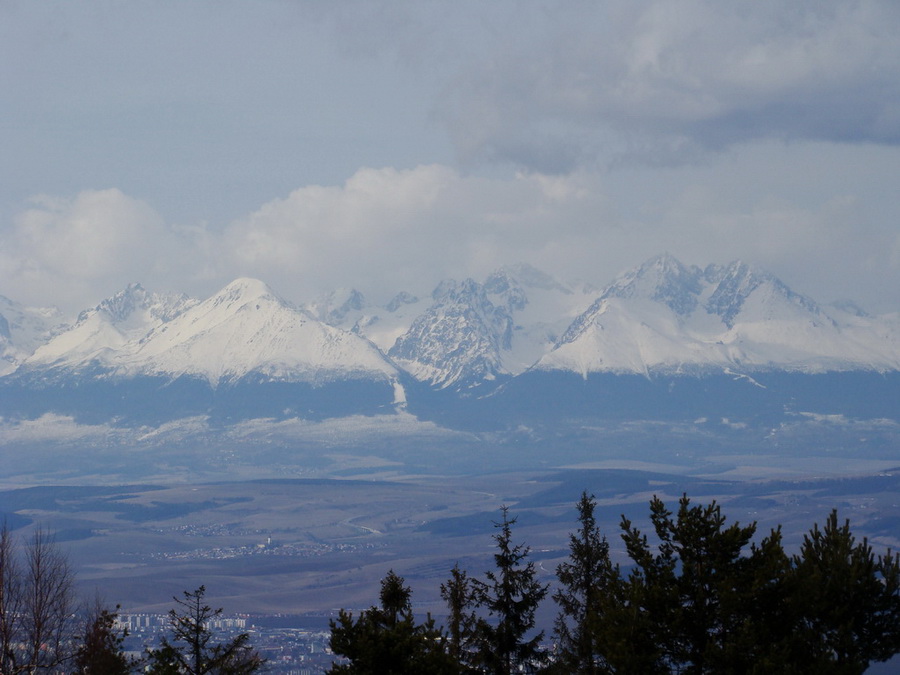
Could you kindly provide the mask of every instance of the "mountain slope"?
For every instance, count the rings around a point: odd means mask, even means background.
[[[48,413],[67,415],[92,423],[155,424],[191,416],[202,416],[228,424],[241,419],[300,417],[310,419],[395,411],[406,402],[399,371],[369,342],[361,337],[324,324],[286,304],[259,280],[238,279],[204,302],[165,299],[133,286],[83,314],[74,327],[53,339],[10,375],[0,379],[0,416],[33,419]]]
[[[154,328],[172,319],[198,302],[182,294],[161,294],[148,292],[140,284],[134,283],[115,295],[103,301],[92,309],[81,312],[74,325],[57,335],[46,344],[37,349],[25,364],[28,369],[80,369],[102,367],[111,367],[113,363],[131,348],[130,343],[141,339]]]
[[[442,389],[454,384],[461,386],[474,385],[505,373],[500,361],[500,350],[509,347],[513,321],[506,308],[496,306],[488,300],[483,286],[471,279],[462,282],[446,281],[439,285],[433,293],[434,303],[427,311],[416,319],[408,331],[398,339],[388,353],[398,364],[419,380]]]
[[[396,378],[397,372],[372,344],[358,336],[324,324],[289,306],[260,281],[249,279],[238,279],[210,298],[171,320],[156,327],[114,360],[115,372],[120,375],[150,374],[174,377],[189,375],[203,377],[213,386],[254,373],[273,380],[317,383],[331,380],[363,377],[386,380]]]

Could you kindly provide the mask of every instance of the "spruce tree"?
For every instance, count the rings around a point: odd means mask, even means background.
[[[560,609],[554,625],[554,635],[557,645],[556,661],[560,672],[594,675],[605,671],[600,647],[597,643],[597,622],[602,613],[602,608],[615,573],[609,558],[609,546],[605,537],[601,535],[594,514],[596,503],[595,498],[584,492],[577,506],[580,528],[570,536],[568,561],[557,566],[557,575],[560,585],[552,597]]]
[[[496,570],[486,572],[487,582],[476,581],[475,588],[478,604],[487,610],[490,619],[478,619],[477,632],[478,648],[476,658],[479,666],[492,675],[509,675],[514,672],[534,672],[544,659],[539,647],[544,631],[528,636],[535,626],[535,615],[537,608],[547,593],[549,586],[538,582],[534,562],[526,561],[531,551],[527,546],[512,544],[512,526],[517,519],[510,519],[507,506],[502,506],[502,521],[494,525],[500,531],[493,536],[497,549],[494,558]]]
[[[751,559],[742,553],[755,532],[755,524],[743,527],[736,523],[726,526],[726,520],[717,503],[695,506],[683,495],[676,516],[655,496],[650,504],[650,518],[658,542],[654,552],[645,536],[623,516],[621,525],[627,553],[635,565],[614,591],[619,605],[601,618],[598,639],[608,642],[608,656],[616,672],[668,672],[711,673],[749,670],[748,659],[736,664],[727,662],[735,652],[731,643],[744,623],[753,580]]]
[[[451,577],[439,587],[441,595],[448,607],[449,653],[452,658],[462,666],[469,664],[475,636],[475,628],[477,624],[477,620],[474,610],[476,602],[473,580],[469,578],[466,572],[456,563],[451,571]]]

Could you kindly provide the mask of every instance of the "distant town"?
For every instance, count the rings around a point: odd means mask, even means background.
[[[254,648],[267,659],[266,672],[279,675],[318,675],[324,673],[338,658],[333,655],[329,647],[330,632],[325,618],[281,615],[224,615],[210,622],[209,627],[221,640],[226,641],[241,633],[249,633]],[[118,626],[128,632],[122,648],[131,656],[140,657],[146,649],[157,646],[161,637],[170,630],[169,614],[123,613],[118,615]]]

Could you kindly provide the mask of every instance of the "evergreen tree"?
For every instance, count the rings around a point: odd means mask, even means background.
[[[329,672],[359,675],[417,675],[421,673],[433,673],[437,675],[454,675],[459,672],[456,662],[444,651],[443,636],[430,617],[422,624],[416,624],[411,609],[411,593],[403,579],[391,570],[381,582],[380,600],[381,605],[362,612],[355,622],[350,612],[340,610],[337,622],[330,621],[332,651],[349,659],[350,664],[335,664]]]
[[[732,604],[726,609],[734,619],[730,628],[731,632],[723,642],[718,664],[722,672],[747,672],[762,675],[775,672],[786,673],[808,672],[809,658],[808,650],[797,637],[795,630],[796,620],[791,601],[796,591],[790,580],[792,566],[791,559],[783,550],[781,530],[777,527],[759,543],[752,543],[741,578],[736,582],[740,584],[740,592],[728,595]]]
[[[627,553],[635,564],[628,577],[613,585],[618,605],[600,619],[598,640],[608,642],[607,655],[616,672],[682,672],[687,673],[748,672],[752,663],[746,655],[737,663],[729,663],[737,654],[731,642],[741,634],[754,582],[752,556],[742,554],[755,532],[755,524],[743,527],[738,524],[726,525],[720,507],[714,502],[705,506],[694,506],[683,496],[675,518],[660,499],[654,497],[650,504],[651,520],[658,543],[654,554],[646,537],[623,516],[621,525]]]
[[[821,530],[817,524],[805,538],[798,555],[786,556],[778,528],[758,544],[750,544],[756,526],[727,525],[718,505],[694,506],[684,495],[674,516],[657,497],[650,502],[651,521],[657,542],[655,546],[624,515],[621,524],[626,551],[634,564],[625,577],[615,568],[600,604],[595,639],[604,660],[616,674],[689,673],[830,673],[852,675],[863,673],[871,662],[886,661],[900,651],[900,558],[895,554],[875,556],[867,540],[857,543],[847,522],[839,526],[835,511]]]
[[[473,609],[476,603],[473,582],[457,562],[451,571],[451,577],[440,588],[441,596],[447,604],[449,611],[449,655],[458,663],[465,667],[470,661],[475,636],[476,616]]]
[[[201,586],[193,592],[183,592],[183,599],[173,598],[179,606],[169,611],[171,635],[163,637],[160,647],[148,652],[148,672],[154,675],[246,675],[260,671],[265,661],[249,644],[249,634],[243,633],[224,643],[214,643],[214,635],[210,628],[210,622],[216,619],[222,612],[221,608],[214,610],[204,603],[205,587]]]
[[[561,609],[554,625],[554,636],[557,643],[556,663],[558,672],[586,674],[593,675],[606,672],[597,639],[596,625],[613,578],[618,572],[613,569],[609,556],[609,544],[600,532],[594,516],[596,504],[595,498],[584,492],[577,506],[580,527],[577,532],[570,535],[569,560],[557,566],[557,577],[561,585],[552,597]]]
[[[475,581],[475,593],[479,605],[487,610],[490,620],[479,618],[477,626],[478,649],[476,659],[479,666],[492,675],[509,675],[514,672],[533,672],[543,659],[538,646],[544,635],[542,631],[529,638],[525,637],[534,629],[536,610],[548,591],[548,587],[537,580],[533,562],[525,562],[531,550],[526,545],[512,545],[512,526],[517,520],[509,518],[508,509],[505,505],[502,509],[502,521],[494,524],[500,531],[493,537],[498,550],[494,555],[496,570],[486,572],[487,582]]]
[[[135,669],[136,664],[125,655],[122,648],[123,642],[127,634],[126,630],[118,630],[116,626],[118,606],[112,611],[105,608],[98,602],[87,616],[84,631],[74,657],[74,672],[80,675],[126,675]]]
[[[823,672],[854,674],[864,672],[872,662],[886,661],[900,650],[900,557],[890,552],[876,557],[866,538],[858,543],[850,530],[849,519],[839,525],[837,511],[832,511],[823,529],[816,525],[805,537],[798,555],[793,558],[793,605],[800,624],[795,632],[801,636],[810,661],[815,661]]]

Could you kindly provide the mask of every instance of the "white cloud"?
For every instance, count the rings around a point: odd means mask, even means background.
[[[84,191],[71,200],[46,197],[36,198],[34,207],[21,214],[16,222],[16,238],[24,253],[39,265],[56,273],[78,279],[93,279],[118,275],[133,268],[135,261],[128,251],[137,248],[152,254],[165,227],[159,215],[143,202],[129,197],[115,189]],[[150,261],[154,256],[148,255],[143,260]]]
[[[34,301],[42,296],[62,305],[95,301],[97,291],[114,292],[125,283],[156,275],[166,263],[166,253],[173,249],[170,232],[160,215],[144,202],[126,195],[116,189],[83,191],[71,199],[45,196],[34,198],[32,206],[17,217],[12,229],[4,236],[0,264],[5,292],[17,299]]]
[[[445,166],[433,165],[402,171],[391,169],[361,169],[342,186],[300,188],[284,199],[271,202],[228,228],[223,237],[224,248],[242,274],[265,277],[277,287],[296,289],[299,281],[308,293],[349,284],[384,297],[404,289],[426,290],[446,276],[482,275],[504,262],[538,258],[551,241],[562,241],[587,226],[583,214],[592,213],[591,219],[604,209],[602,195],[583,188],[580,177],[552,178],[525,174],[509,180],[464,176]]]
[[[876,311],[895,310],[900,299],[900,238],[893,215],[890,186],[900,167],[900,152],[873,153],[863,147],[822,144],[803,147],[771,144],[705,165],[678,169],[646,168],[615,172],[581,171],[565,175],[526,173],[504,178],[463,174],[445,165],[426,165],[407,170],[362,168],[340,185],[301,187],[222,228],[168,225],[152,207],[117,190],[89,191],[70,199],[44,198],[17,218],[15,228],[0,245],[0,293],[33,304],[58,304],[75,311],[91,306],[135,280],[154,290],[179,290],[204,298],[238,276],[259,277],[288,299],[300,303],[336,287],[355,287],[379,303],[402,290],[426,295],[442,278],[482,277],[503,264],[529,262],[564,280],[579,278],[601,286],[619,272],[665,250],[695,265],[741,258],[770,269],[797,290],[824,301],[847,296]],[[849,173],[834,173],[833,166],[860,167]]]

